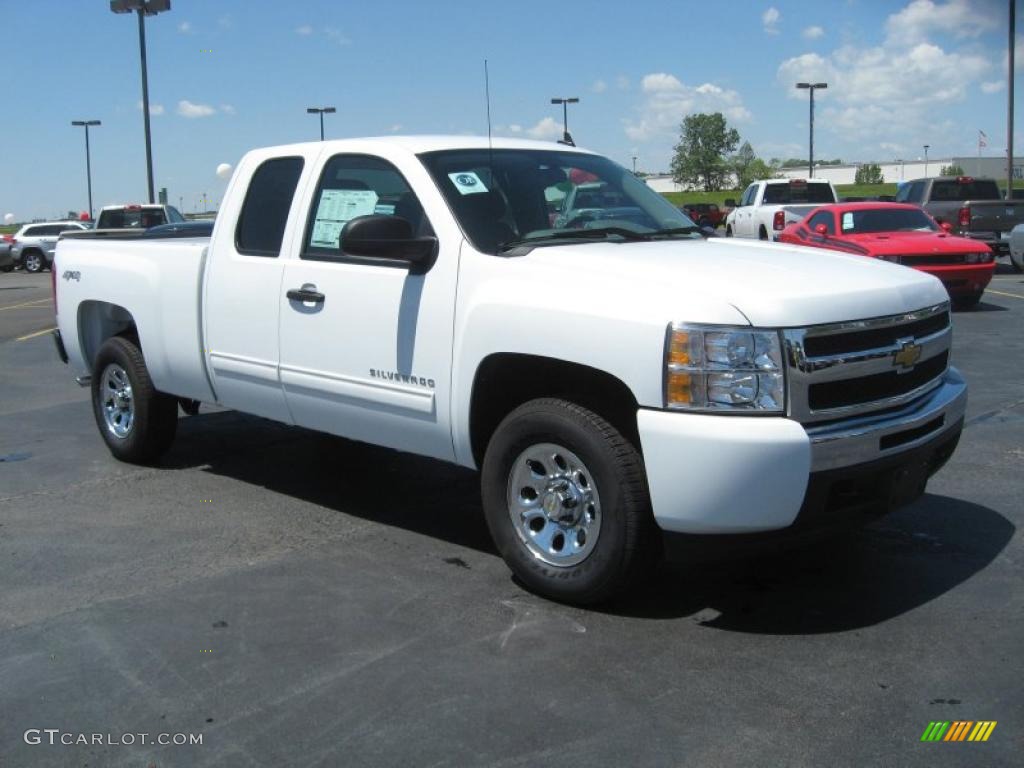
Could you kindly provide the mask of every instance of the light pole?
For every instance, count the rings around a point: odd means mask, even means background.
[[[161,12],[169,11],[171,6],[170,0],[110,0],[110,11],[119,14],[137,12],[138,18],[139,38],[142,80],[143,105],[145,140],[147,171],[148,200],[149,204],[155,203],[152,160],[147,64],[144,20],[145,16],[154,16]]]
[[[800,82],[795,85],[799,89],[805,89],[809,91],[810,114],[809,125],[809,178],[813,178],[814,154],[814,145],[813,141],[814,135],[814,91],[817,89],[827,89],[828,84],[823,82],[819,83],[814,83]]]
[[[634,154],[632,156],[633,174],[636,175],[637,169],[637,162],[638,156]]]
[[[930,146],[929,144],[923,145],[925,160],[925,177],[929,176],[928,175],[928,153]]]
[[[90,156],[89,127],[102,125],[100,120],[75,120],[70,123],[74,126],[84,127],[85,131],[85,140],[87,167],[88,210],[90,220],[93,220],[93,206],[91,186],[91,163]]]
[[[579,97],[565,97],[561,98],[551,98],[551,103],[557,105],[563,105],[563,142],[572,144],[572,140],[568,130],[567,121],[567,105],[572,104],[579,103]]]
[[[320,120],[320,140],[324,142],[324,129],[323,114],[332,114],[336,112],[336,107],[309,107],[306,111],[311,114],[319,114]]]
[[[900,165],[900,181],[904,180],[904,160],[902,159],[896,159],[896,160]]]

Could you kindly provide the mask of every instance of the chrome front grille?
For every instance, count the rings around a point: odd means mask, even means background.
[[[900,407],[938,388],[948,366],[952,332],[948,302],[901,315],[783,331],[788,377],[788,412],[791,418],[806,424],[826,422]]]

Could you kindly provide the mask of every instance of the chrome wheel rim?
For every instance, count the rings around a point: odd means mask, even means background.
[[[25,260],[25,267],[26,271],[33,272],[39,271],[41,267],[41,258],[35,254],[29,254]]]
[[[133,427],[135,414],[132,387],[127,373],[121,366],[111,363],[102,372],[100,383],[101,408],[107,429],[115,437],[122,439],[128,436]]]
[[[510,469],[507,490],[507,502],[510,518],[518,537],[532,555],[547,564],[558,567],[569,567],[579,564],[591,554],[598,540],[601,527],[600,498],[590,470],[576,454],[557,444],[541,443],[529,447],[520,454]]]

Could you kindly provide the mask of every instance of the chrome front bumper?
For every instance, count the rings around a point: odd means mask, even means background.
[[[965,413],[967,400],[967,384],[957,370],[951,366],[944,375],[939,386],[928,394],[898,410],[848,419],[821,426],[807,425],[806,431],[811,443],[811,471],[816,472],[860,464],[896,455],[917,447],[956,427]]]

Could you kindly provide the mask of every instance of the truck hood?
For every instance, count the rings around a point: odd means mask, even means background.
[[[609,242],[536,248],[524,258],[535,263],[541,272],[548,268],[569,274],[548,275],[553,284],[579,285],[586,278],[615,283],[624,303],[634,303],[637,312],[660,311],[665,296],[670,295],[674,320],[700,322],[708,320],[689,314],[689,306],[707,306],[709,301],[734,307],[756,327],[795,327],[898,314],[949,301],[940,280],[919,271],[878,260],[817,249],[753,241],[713,238],[706,240],[677,240],[617,243]]]

